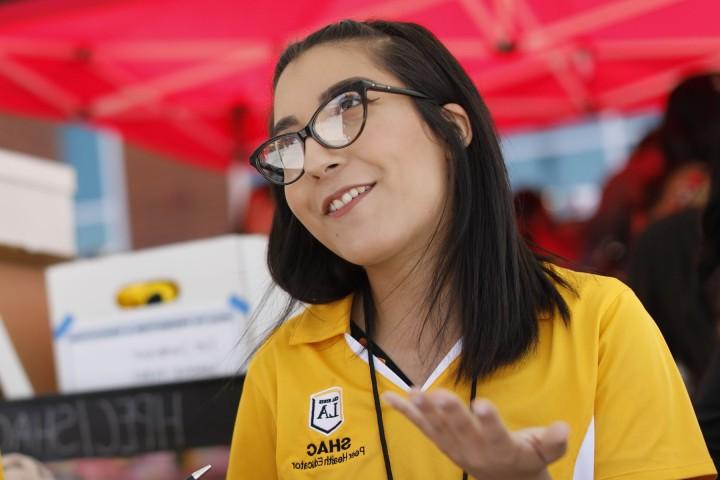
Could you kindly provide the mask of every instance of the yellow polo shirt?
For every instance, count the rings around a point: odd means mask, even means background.
[[[679,373],[658,329],[630,289],[615,279],[557,269],[577,289],[578,297],[561,289],[573,317],[567,327],[558,316],[541,319],[539,343],[533,353],[478,384],[477,396],[490,399],[498,408],[507,426],[512,430],[564,420],[571,428],[567,454],[549,468],[553,479],[581,479],[664,480],[714,476],[715,471]],[[253,359],[244,385],[231,448],[228,480],[321,478],[326,479],[385,478],[366,352],[349,334],[350,297],[332,304],[312,306],[277,330]],[[461,471],[403,415],[386,406],[383,415],[393,475],[398,479],[461,479]],[[459,342],[444,358],[422,389],[451,389],[463,398],[469,398],[469,385],[453,382],[461,346]],[[378,390],[404,392],[409,387],[385,365],[377,361]]]

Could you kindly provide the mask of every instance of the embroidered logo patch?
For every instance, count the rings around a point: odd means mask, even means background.
[[[343,424],[342,388],[338,387],[331,387],[331,388],[315,393],[310,396],[309,412],[309,427],[325,435],[329,435]]]

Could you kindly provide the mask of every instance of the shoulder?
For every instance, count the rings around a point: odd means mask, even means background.
[[[571,317],[569,328],[576,339],[581,338],[588,346],[592,344],[600,362],[622,351],[624,357],[631,358],[653,351],[653,355],[658,354],[665,357],[667,348],[656,324],[632,289],[616,278],[573,271],[556,267],[558,273],[574,291],[561,287],[562,293],[570,309]]]
[[[591,309],[596,312],[604,311],[622,295],[633,295],[632,290],[625,284],[617,278],[576,271],[556,266],[551,267],[568,286],[558,285],[559,291],[570,308],[571,314],[575,314],[579,310],[585,311]]]
[[[261,370],[265,371],[273,369],[279,358],[286,356],[291,349],[291,340],[294,333],[301,324],[307,308],[303,308],[303,310],[282,323],[273,330],[269,334],[259,345],[253,355],[248,365],[248,375]]]
[[[301,355],[306,347],[345,333],[349,328],[350,311],[352,303],[352,297],[350,296],[331,303],[305,306],[299,312],[274,330],[260,346],[250,362],[249,371],[270,368],[279,362],[295,361],[297,355]]]
[[[619,334],[623,332],[627,335],[637,334],[647,339],[656,338],[659,334],[656,325],[632,289],[617,278],[575,271],[558,267],[553,267],[559,277],[567,283],[567,287],[559,285],[558,288],[568,307],[570,314],[570,322],[568,326],[573,335],[594,343],[610,340],[615,343]]]

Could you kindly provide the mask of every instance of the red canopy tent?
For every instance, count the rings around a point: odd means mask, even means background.
[[[29,0],[0,5],[0,111],[60,120],[78,119],[118,129],[127,139],[207,167],[224,169],[234,155],[242,155],[264,135],[264,120],[270,104],[270,75],[275,59],[287,43],[324,24],[343,18],[386,18],[418,22],[432,29],[469,70],[502,130],[541,126],[604,110],[628,111],[659,106],[669,88],[685,73],[720,67],[720,3],[716,0],[388,0],[276,0],[272,3],[216,0]]]

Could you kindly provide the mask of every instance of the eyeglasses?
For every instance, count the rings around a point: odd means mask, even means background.
[[[274,184],[288,185],[300,179],[304,173],[305,141],[309,136],[325,148],[339,149],[349,146],[359,137],[365,126],[368,105],[367,90],[406,95],[423,99],[431,98],[421,93],[410,89],[385,85],[362,79],[350,83],[339,93],[320,106],[303,129],[297,132],[282,134],[269,139],[253,152],[249,162],[258,170],[261,175]]]

